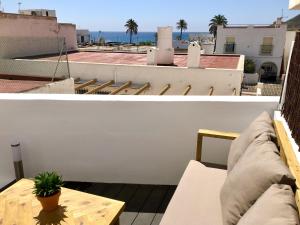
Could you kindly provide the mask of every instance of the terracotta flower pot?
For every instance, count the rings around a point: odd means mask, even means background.
[[[48,197],[41,197],[37,196],[37,198],[41,203],[42,207],[44,211],[49,212],[53,211],[58,208],[58,204],[60,195],[61,195],[61,191],[59,191],[59,192],[52,196]]]

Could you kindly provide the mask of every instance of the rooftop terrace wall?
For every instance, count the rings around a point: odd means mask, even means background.
[[[277,109],[279,98],[275,97],[181,97],[109,96],[48,95],[15,95],[1,94],[0,99],[0,122],[1,126],[0,135],[1,150],[0,155],[0,180],[7,183],[14,178],[10,145],[11,140],[19,140],[22,146],[23,162],[26,176],[31,177],[39,172],[47,170],[55,170],[62,174],[66,180],[126,183],[162,184],[177,184],[189,161],[195,157],[197,130],[202,128],[241,132],[257,116],[263,111],[273,112]],[[205,139],[204,144],[203,160],[208,162],[225,164],[227,157],[230,142],[216,141]]]
[[[77,49],[76,34],[76,29],[75,25],[69,24],[57,24],[57,17],[33,16],[16,14],[0,13],[0,58],[12,58],[30,56],[56,53],[60,52],[61,47],[63,43],[63,39],[66,38],[67,47],[69,51]]]
[[[210,88],[214,86],[214,95],[232,95],[235,88],[237,94],[240,93],[243,74],[242,69],[210,69],[170,67],[147,66],[135,65],[116,65],[110,64],[88,63],[70,62],[70,70],[72,78],[80,78],[84,80],[98,79],[100,81],[106,81],[113,80],[116,82],[125,82],[130,81],[141,84],[150,82],[151,86],[147,94],[152,95],[157,95],[166,84],[171,84],[171,89],[165,94],[170,95],[179,95],[185,90],[188,85],[193,85],[189,95],[208,95]],[[33,60],[0,60],[0,73],[5,74],[36,76],[53,76],[57,63],[53,61]],[[62,77],[67,76],[67,67],[66,63],[60,63],[56,77]]]

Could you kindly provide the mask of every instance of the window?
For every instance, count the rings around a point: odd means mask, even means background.
[[[264,37],[263,40],[263,44],[261,45],[260,54],[263,55],[272,55],[273,49],[273,37]]]
[[[235,53],[235,37],[226,37],[226,42],[224,48],[224,53],[227,54],[231,54]]]
[[[263,44],[266,45],[272,45],[273,43],[273,37],[264,37],[263,40]]]
[[[235,37],[227,37],[226,39],[226,43],[230,44],[235,43]]]

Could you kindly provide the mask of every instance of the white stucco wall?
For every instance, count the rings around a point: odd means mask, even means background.
[[[297,31],[296,33],[296,31],[287,31],[286,34],[286,39],[284,53],[284,63],[285,73],[288,65],[288,62],[289,58],[292,48],[291,50],[292,44],[295,40]]]
[[[215,97],[125,96],[104,96],[60,95],[0,94],[0,141],[1,145],[0,158],[0,171],[1,177],[14,178],[10,142],[17,139],[21,142],[24,168],[26,177],[32,177],[42,171],[54,170],[62,174],[65,180],[104,182],[154,184],[177,184],[189,161],[195,157],[197,130],[201,128],[240,132],[256,117],[265,110],[271,113],[277,109],[279,98],[275,97]],[[226,164],[230,142],[210,139],[204,139],[203,160],[209,162]]]
[[[66,43],[66,47],[68,51],[75,51],[79,48],[77,46],[76,25],[72,24],[59,24],[59,36],[65,38]]]
[[[41,94],[75,94],[75,90],[74,79],[72,78],[68,79],[63,80],[47,84],[42,87],[36,88],[25,93],[27,93],[34,94],[32,93]]]
[[[77,39],[77,43],[81,44],[88,43],[91,41],[90,38],[90,34],[89,30],[78,30],[76,31]],[[83,43],[81,39],[82,35],[84,37],[84,41]],[[97,42],[100,40],[94,40]]]
[[[0,37],[56,37],[57,25],[57,18],[53,17],[47,17],[33,16],[13,14],[1,13],[0,16]]]
[[[0,58],[10,58],[40,55],[58,53],[63,42],[63,37],[66,37],[67,45],[71,50],[77,50],[76,37],[76,30],[75,26],[63,24],[62,26],[61,33],[59,33],[59,27],[56,17],[34,16],[2,13],[0,16]]]
[[[233,70],[225,69],[210,69],[169,67],[147,66],[121,65],[87,63],[69,62],[70,67],[71,77],[76,78],[80,78],[84,80],[98,79],[100,81],[106,81],[113,80],[116,82],[123,82],[132,81],[133,83],[142,84],[150,82],[151,86],[147,94],[156,95],[162,90],[165,85],[171,84],[171,88],[165,95],[179,95],[185,90],[188,85],[193,85],[189,95],[208,95],[209,89],[214,86],[214,95],[232,95],[234,89],[236,89],[236,93],[240,93],[241,85],[243,77],[243,65],[241,68]],[[52,61],[32,60],[0,60],[0,74],[8,74],[52,77],[57,63]],[[65,77],[68,75],[67,70],[67,64],[62,62],[59,66],[56,77]],[[243,57],[241,57],[241,64],[243,64]]]
[[[246,58],[253,59],[256,64],[257,73],[264,62],[272,62],[276,64],[278,71],[278,76],[280,75],[280,71],[283,57],[284,50],[286,37],[286,25],[282,25],[278,28],[266,28],[262,27],[246,26],[241,28],[237,27],[233,28],[225,28],[222,26],[218,26],[217,37],[216,54],[224,54],[224,46],[226,42],[226,37],[235,37],[235,43],[236,45],[235,50],[235,54],[242,54],[246,56]],[[273,37],[273,54],[270,56],[264,56],[260,55],[260,49],[263,42],[263,37]]]

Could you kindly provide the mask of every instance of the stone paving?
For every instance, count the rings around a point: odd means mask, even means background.
[[[282,84],[263,84],[262,92],[262,96],[280,96],[281,94],[282,88]],[[257,85],[255,86],[246,86],[246,84],[243,88],[243,91],[247,92],[256,93],[257,89]]]

